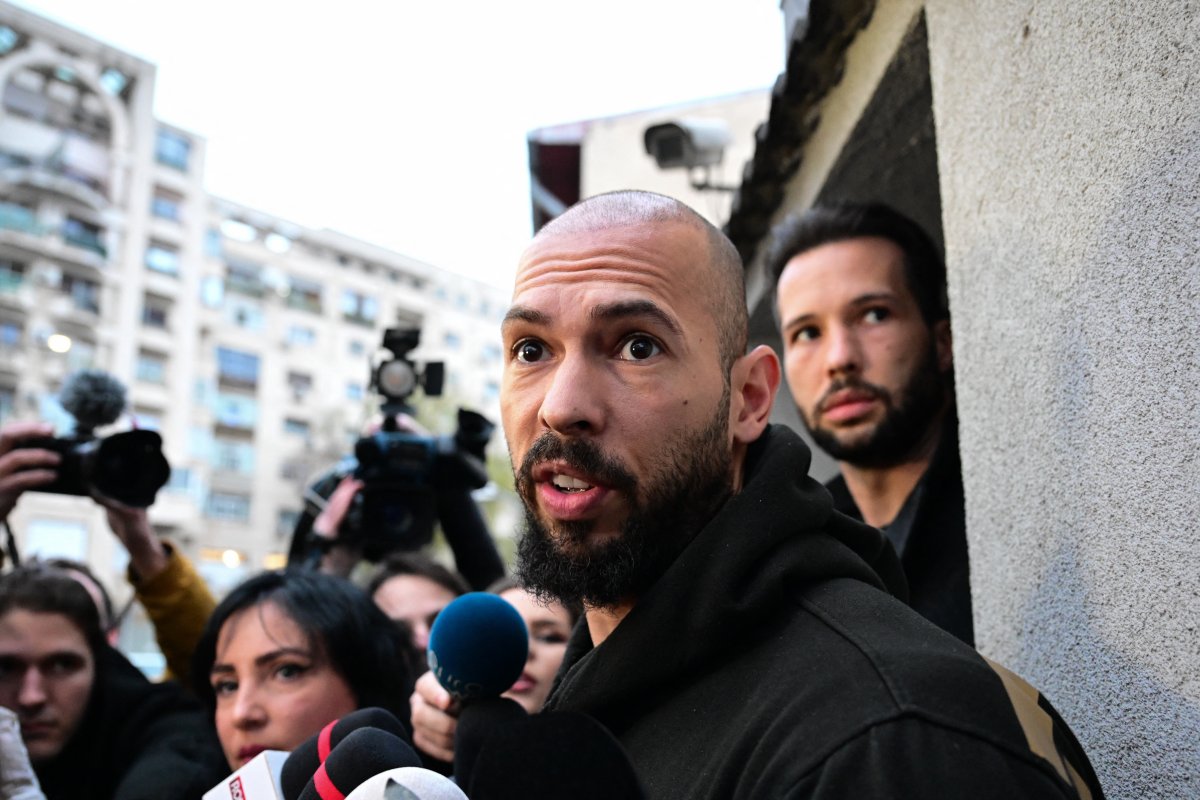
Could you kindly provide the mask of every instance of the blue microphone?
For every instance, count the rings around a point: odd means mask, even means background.
[[[461,596],[445,607],[438,615],[430,631],[428,654],[428,666],[439,682],[454,698],[461,701],[499,696],[516,682],[524,668],[528,654],[528,633],[524,621],[514,607],[495,594],[473,592]]]

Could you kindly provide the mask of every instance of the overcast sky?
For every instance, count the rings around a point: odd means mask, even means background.
[[[783,66],[782,19],[777,0],[610,0],[588,3],[559,0],[433,2],[350,0],[322,4],[273,0],[207,0],[203,3],[142,0],[16,0],[18,4],[157,64],[156,114],[208,139],[206,178],[208,191],[308,226],[330,227],[507,289],[516,256],[531,232],[525,135],[533,128],[639,110],[770,86]]]

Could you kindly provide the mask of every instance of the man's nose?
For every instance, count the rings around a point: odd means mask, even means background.
[[[34,709],[43,705],[46,701],[46,689],[43,676],[38,668],[31,666],[26,671],[22,679],[17,700],[19,706],[23,709]]]
[[[824,338],[825,342],[825,363],[827,371],[831,376],[862,372],[862,351],[857,337],[852,330],[843,326],[834,326],[827,331]]]
[[[585,354],[564,356],[555,368],[540,407],[539,416],[544,427],[563,435],[597,434],[603,427],[604,417],[603,379],[600,371]]]

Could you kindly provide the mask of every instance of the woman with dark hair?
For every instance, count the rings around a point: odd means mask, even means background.
[[[405,636],[362,591],[343,579],[315,572],[279,571],[262,573],[237,586],[215,610],[197,646],[192,672],[195,691],[213,710],[217,733],[231,769],[237,769],[263,750],[291,750],[333,720],[359,708],[380,706],[408,722],[407,700],[414,681],[405,660]]]

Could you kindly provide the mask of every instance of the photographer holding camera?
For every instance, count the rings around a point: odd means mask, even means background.
[[[124,408],[124,389],[115,379],[102,372],[88,371],[72,376],[64,386],[60,402],[77,419],[76,435],[63,439],[53,438],[53,426],[38,422],[11,422],[0,428],[0,521],[8,532],[7,548],[14,567],[18,565],[13,537],[6,520],[25,491],[43,491],[89,496],[105,509],[109,527],[129,554],[128,578],[153,625],[157,641],[166,660],[169,677],[180,679],[186,686],[193,646],[216,602],[191,562],[155,534],[144,506],[149,506],[169,473],[156,433],[136,430],[98,440],[91,433],[96,425],[114,421]]]
[[[372,367],[371,386],[382,397],[382,420],[369,427],[355,444],[355,453],[318,478],[305,493],[309,507],[295,528],[288,562],[346,576],[362,558],[376,563],[391,553],[419,550],[432,542],[434,526],[438,521],[454,555],[456,567],[472,588],[481,589],[504,575],[504,567],[471,491],[487,484],[484,448],[495,426],[476,412],[459,409],[457,432],[448,436],[433,436],[414,420],[408,399],[419,386],[427,396],[440,396],[444,372],[442,363],[426,363],[422,371],[407,356],[419,343],[420,330],[392,328],[384,332],[382,347],[391,354]]]

